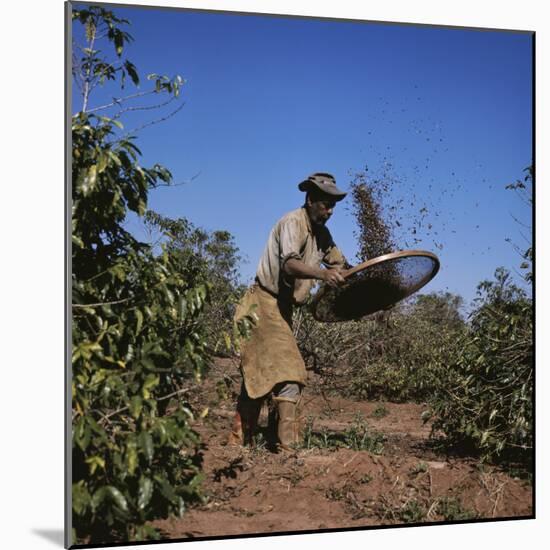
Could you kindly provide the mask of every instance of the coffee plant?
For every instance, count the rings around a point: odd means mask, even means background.
[[[445,384],[436,389],[430,402],[434,417],[433,430],[442,430],[448,442],[463,449],[476,450],[485,459],[507,458],[520,461],[529,468],[532,447],[533,411],[532,405],[533,375],[532,335],[533,325],[533,304],[526,291],[513,284],[508,271],[500,267],[495,273],[495,280],[482,282],[478,287],[477,306],[472,313],[468,329],[461,341],[453,361],[448,364],[449,375]]]
[[[321,375],[324,389],[359,399],[383,399],[395,402],[413,401],[424,402],[431,394],[436,386],[445,381],[447,369],[446,365],[452,358],[465,327],[460,311],[462,301],[460,297],[449,293],[433,293],[416,296],[388,311],[358,321],[338,323],[317,323],[308,312],[301,312],[296,319],[298,342],[309,368]]]
[[[97,86],[129,76],[135,85],[140,81],[134,64],[122,58],[123,48],[132,37],[121,28],[129,22],[100,7],[72,10],[73,21],[82,25],[87,47],[75,47],[73,76],[83,95],[82,109],[72,116],[72,367],[71,378],[72,412],[72,449],[70,471],[72,480],[73,543],[96,543],[157,538],[159,534],[147,523],[154,518],[183,514],[188,504],[201,499],[201,443],[190,425],[194,413],[185,401],[192,383],[200,379],[208,360],[212,335],[203,316],[214,289],[221,287],[223,278],[234,266],[222,264],[232,259],[231,236],[221,231],[206,243],[207,251],[184,242],[169,232],[170,223],[185,226],[185,220],[172,221],[149,215],[160,226],[164,236],[160,250],[139,242],[122,226],[129,213],[144,216],[150,189],[172,183],[172,173],[158,164],[147,169],[139,164],[141,155],[134,136],[123,134],[121,98],[113,103],[115,112],[106,116],[91,106],[91,91]],[[164,95],[177,100],[183,80],[152,75],[153,89],[138,95]],[[116,62],[109,61],[99,48],[100,39],[115,48]],[[214,255],[217,259],[216,277],[205,267]],[[249,330],[247,318],[238,332]]]
[[[160,240],[164,243],[169,254],[178,260],[181,270],[191,271],[195,276],[209,281],[211,287],[210,298],[204,306],[203,315],[208,350],[218,356],[232,354],[237,340],[232,338],[233,326],[232,320],[236,304],[242,295],[246,287],[239,282],[237,268],[241,258],[233,237],[229,232],[218,230],[211,232],[196,227],[187,219],[170,219],[148,210],[144,217],[146,226],[152,231],[160,231],[161,235]]]

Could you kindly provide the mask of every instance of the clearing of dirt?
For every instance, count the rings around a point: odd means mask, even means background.
[[[526,480],[515,478],[494,467],[479,464],[473,457],[450,457],[435,449],[430,440],[430,425],[422,422],[421,414],[427,408],[423,405],[355,401],[319,394],[306,388],[302,416],[308,432],[317,436],[310,444],[292,453],[274,453],[263,440],[252,449],[226,445],[240,382],[236,361],[228,359],[216,360],[203,385],[193,390],[190,402],[200,414],[193,427],[201,434],[204,445],[204,503],[188,509],[183,517],[156,521],[155,525],[166,539],[197,539],[211,537],[320,530],[491,518],[532,517],[532,487]],[[358,426],[375,436],[381,447],[367,451],[321,443],[324,434],[341,435],[358,433]],[[259,423],[266,425],[267,413],[264,409]]]

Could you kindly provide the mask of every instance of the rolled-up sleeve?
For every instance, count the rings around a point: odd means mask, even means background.
[[[328,267],[345,267],[349,264],[340,250],[334,245],[328,249],[323,258],[323,264]]]
[[[323,252],[322,263],[327,267],[341,267],[341,268],[349,266],[348,262],[341,251],[336,245],[330,233],[325,227],[321,237],[321,245]]]

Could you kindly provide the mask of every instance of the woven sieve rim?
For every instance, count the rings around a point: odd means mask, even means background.
[[[402,258],[419,257],[430,258],[433,262],[433,269],[415,285],[409,289],[406,297],[410,296],[431,281],[437,274],[440,268],[440,260],[434,253],[422,250],[403,250],[382,255],[359,264],[345,271],[340,272],[345,279],[362,272],[368,268],[381,263]],[[330,287],[326,286],[321,288],[313,298],[311,305],[314,316],[317,319],[315,312],[317,305],[326,292],[330,290]]]

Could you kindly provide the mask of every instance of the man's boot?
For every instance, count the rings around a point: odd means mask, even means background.
[[[298,403],[290,399],[282,397],[274,397],[273,400],[277,403],[278,413],[278,422],[277,433],[279,442],[278,446],[280,450],[288,451],[292,451],[294,447],[300,443],[299,432],[298,427],[297,408]]]
[[[229,436],[228,445],[239,445],[243,446],[252,444],[254,435],[257,428],[259,416],[262,404],[262,399],[258,399],[240,398],[237,404],[237,409],[233,421],[232,430]]]

